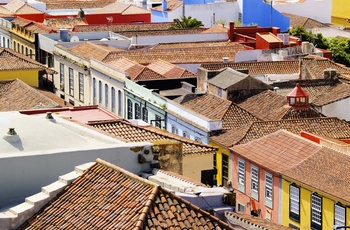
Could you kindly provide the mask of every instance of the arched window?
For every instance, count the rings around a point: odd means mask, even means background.
[[[108,86],[109,85],[105,84],[105,108],[108,108],[108,96],[109,98],[108,93]]]
[[[188,138],[189,140],[190,136],[189,133],[187,131],[183,131],[183,137]]]
[[[115,95],[116,97],[115,93],[115,89],[113,86],[111,89],[111,110],[114,114],[115,112]]]
[[[177,134],[178,134],[178,130],[176,126],[174,125],[172,125],[172,133]]]
[[[148,123],[148,111],[146,107],[143,107],[142,112],[142,120],[147,123]]]
[[[127,115],[127,119],[133,119],[133,104],[131,100],[129,98],[127,101],[127,109],[128,107],[127,113],[128,111]]]
[[[14,49],[16,52],[16,41],[14,41],[13,44]]]
[[[141,117],[141,108],[139,104],[137,103],[135,103],[135,119],[140,119]]]
[[[123,102],[122,97],[122,93],[119,89],[118,91],[118,116],[122,116],[122,105],[123,107],[122,103],[123,105],[122,100]]]

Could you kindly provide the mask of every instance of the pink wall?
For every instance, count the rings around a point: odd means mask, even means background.
[[[236,209],[238,212],[238,203],[245,205],[246,214],[250,214],[250,212],[253,208],[254,205],[252,204],[254,201],[256,209],[260,209],[260,217],[265,219],[269,213],[273,222],[278,224],[278,219],[279,209],[278,211],[279,203],[278,205],[279,199],[279,184],[280,180],[278,176],[275,175],[273,179],[273,207],[272,209],[266,206],[265,205],[265,169],[256,164],[253,163],[253,165],[259,168],[259,200],[256,200],[250,197],[251,191],[251,162],[241,156],[240,159],[245,159],[245,193],[240,192],[238,189],[238,157],[233,153],[232,160],[233,164],[231,168],[232,168],[231,172],[232,186],[236,194]],[[270,171],[266,171],[272,174],[274,174]]]

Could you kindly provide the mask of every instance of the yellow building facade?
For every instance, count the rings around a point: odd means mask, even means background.
[[[39,86],[39,82],[38,78],[39,74],[39,69],[35,70],[18,70],[4,71],[0,71],[0,80],[9,80],[18,78],[19,79],[27,84],[31,86],[37,87]]]
[[[350,27],[350,1],[346,0],[333,0],[332,3],[331,23],[336,25],[341,26]]]
[[[216,177],[217,183],[217,185],[227,186],[227,181],[231,181],[232,180],[231,176],[230,167],[230,150],[214,142],[210,141],[210,145],[214,147],[218,148],[218,150],[215,156],[215,163],[217,171]]]
[[[34,34],[18,24],[13,24],[10,32],[12,33],[12,49],[31,58],[35,60],[35,34]]]
[[[282,219],[281,225],[287,226],[302,230],[319,229],[311,224],[317,222],[317,219],[320,218],[320,229],[334,229],[332,228],[336,223],[340,226],[350,226],[350,210],[348,207],[349,204],[343,202],[323,192],[312,189],[305,185],[298,183],[293,183],[293,181],[288,178],[283,177],[282,182]],[[313,214],[313,209],[317,211],[314,206],[312,208],[312,197],[316,197],[320,203],[320,217],[317,212]],[[299,220],[298,219],[298,215],[294,215],[292,210],[298,207],[290,203],[297,202],[295,201],[299,200]],[[299,191],[299,199],[295,195],[294,191]],[[340,222],[344,220],[344,224]],[[315,203],[314,198],[313,201]]]

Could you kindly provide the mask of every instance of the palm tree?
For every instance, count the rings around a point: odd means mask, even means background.
[[[190,16],[188,17],[184,16],[179,19],[174,19],[174,24],[169,28],[176,29],[194,28],[204,27],[202,26],[204,26],[202,22],[202,21],[199,20]]]

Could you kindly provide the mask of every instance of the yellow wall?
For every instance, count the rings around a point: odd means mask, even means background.
[[[211,154],[199,154],[195,155],[192,155],[186,156],[182,158],[183,164],[182,169],[183,175],[194,180],[198,182],[201,182],[201,171],[204,170],[208,170],[213,169],[213,155]]]
[[[210,146],[211,145],[218,148],[218,150],[216,156],[216,160],[217,176],[216,174],[217,183],[218,185],[222,185],[222,154],[226,154],[229,158],[230,159],[230,151],[222,146],[217,144],[214,142],[210,142]],[[230,161],[229,162],[228,169],[229,171],[228,176],[228,180],[231,181],[232,181],[231,174],[231,168]]]
[[[15,79],[17,78],[26,83],[29,85],[33,86],[38,87],[39,83],[38,82],[38,76],[39,71],[37,70],[19,70],[17,71],[0,71],[0,80],[6,80]]]
[[[350,9],[350,1],[348,0],[333,0],[332,5],[332,14],[331,23],[334,24],[343,26],[350,27],[350,21],[348,22],[344,19],[349,18],[350,20],[350,13],[349,15]]]
[[[287,226],[291,224],[300,228],[301,230],[306,229],[311,229],[311,204],[310,206],[311,199],[311,195],[312,191],[308,188],[299,184],[296,185],[300,187],[300,223],[294,221],[289,218],[289,194],[290,182],[283,179],[282,182],[282,225]],[[331,198],[325,194],[316,191],[322,198],[322,229],[331,229],[334,224],[334,205],[337,201]],[[350,210],[348,207],[346,210],[346,225],[350,225]]]
[[[12,46],[11,44],[12,49],[29,57],[33,59],[35,59],[35,36],[30,32],[18,26],[15,27],[11,29],[12,37]],[[18,44],[20,48],[18,50]],[[22,45],[23,47],[23,53],[22,50]]]

